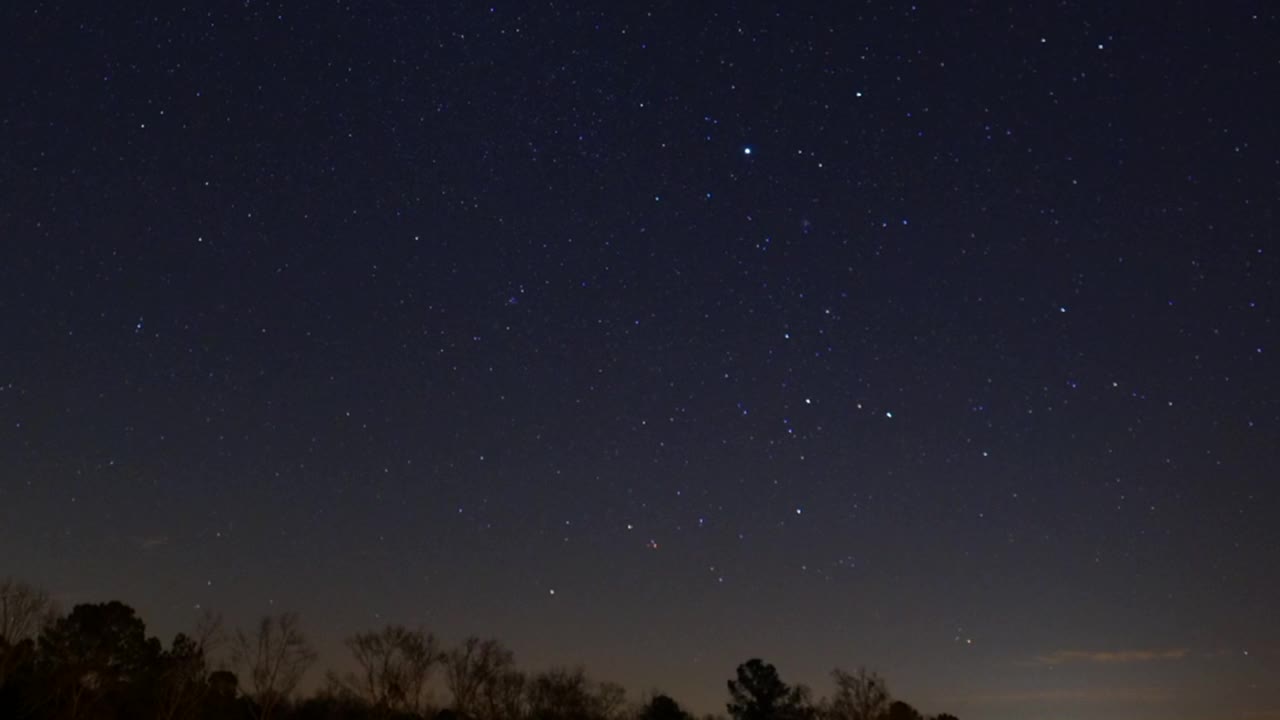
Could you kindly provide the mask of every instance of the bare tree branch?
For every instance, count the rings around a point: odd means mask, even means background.
[[[254,701],[258,720],[269,720],[278,706],[290,696],[316,658],[316,654],[301,631],[297,613],[287,612],[277,616],[266,616],[261,619],[253,635],[249,636],[242,632],[237,633],[234,654],[236,665],[243,670],[248,679],[246,693]]]
[[[467,717],[476,717],[478,699],[482,689],[500,673],[513,664],[512,654],[495,639],[484,640],[471,636],[445,656],[446,683],[453,697],[453,709],[458,714]]]
[[[835,692],[824,713],[826,720],[877,720],[888,711],[891,698],[884,679],[876,673],[861,668],[854,674],[838,668],[831,672],[836,685]]]
[[[42,627],[50,621],[55,613],[55,606],[47,593],[23,582],[10,579],[0,580],[0,641],[13,647],[24,640],[34,640]]]
[[[25,658],[33,653],[36,639],[42,628],[51,623],[56,615],[56,606],[45,592],[25,583],[11,579],[0,580],[0,688],[4,687],[9,676]]]
[[[499,671],[482,687],[479,706],[479,713],[482,720],[522,720],[528,716],[528,706],[526,702],[527,677],[523,673],[515,669],[513,663]]]
[[[440,658],[434,636],[422,630],[410,630],[400,626],[387,626],[382,631],[357,634],[345,641],[360,669],[341,677],[331,676],[330,680],[343,692],[360,698],[371,706],[377,716],[384,716],[400,713],[419,715],[424,714],[429,703],[428,683],[435,664]]]

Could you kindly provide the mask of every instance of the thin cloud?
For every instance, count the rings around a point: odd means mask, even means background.
[[[1111,664],[1121,664],[1179,660],[1186,658],[1189,654],[1189,650],[1184,648],[1161,650],[1084,651],[1080,650],[1060,650],[1049,654],[1036,657],[1032,665],[1056,665],[1072,663]]]
[[[1146,703],[1160,703],[1172,701],[1174,697],[1170,691],[1159,688],[1136,687],[1132,688],[1091,688],[1053,689],[1007,692],[970,696],[964,699],[972,702],[998,704],[1009,703],[1088,703],[1111,702]]]
[[[152,536],[136,537],[132,539],[143,552],[152,551],[167,546],[171,539],[166,535],[150,535]]]

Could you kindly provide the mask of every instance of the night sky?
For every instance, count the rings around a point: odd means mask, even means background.
[[[831,667],[872,666],[921,711],[990,719],[1280,718],[1280,242],[1280,15],[1270,2],[572,3],[5,3],[0,28],[0,573],[49,589],[63,605],[120,598],[166,638],[212,608],[240,626],[265,613],[297,609],[322,656],[309,685],[344,663],[343,637],[391,622],[425,626],[450,643],[472,633],[501,638],[525,669],[575,663],[638,694],[657,687],[699,712],[722,711],[735,665],[757,655],[825,695]]]

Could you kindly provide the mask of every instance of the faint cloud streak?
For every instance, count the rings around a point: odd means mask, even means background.
[[[1037,656],[1031,664],[1036,665],[1056,665],[1072,663],[1107,664],[1121,664],[1179,660],[1189,657],[1189,650],[1184,648],[1161,650],[1084,651],[1080,650],[1059,650],[1046,655]]]
[[[136,537],[132,539],[141,551],[146,552],[152,551],[167,546],[171,539],[166,535],[151,535],[153,536]]]
[[[972,702],[996,704],[1007,703],[1011,704],[1048,702],[1059,703],[1088,703],[1111,702],[1142,703],[1160,703],[1172,701],[1175,696],[1168,690],[1157,688],[1091,688],[1055,689],[1020,691],[969,696],[964,699]]]

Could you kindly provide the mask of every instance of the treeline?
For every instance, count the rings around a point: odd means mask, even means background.
[[[354,670],[341,674],[328,672],[319,690],[307,698],[296,697],[299,684],[318,658],[293,613],[265,617],[249,629],[227,632],[218,616],[206,614],[189,633],[179,633],[166,648],[156,637],[147,637],[145,625],[132,608],[119,602],[81,604],[61,614],[47,594],[20,581],[0,580],[0,718],[39,720],[473,720],[696,720],[673,699],[660,693],[631,704],[620,684],[591,680],[581,668],[556,668],[539,672],[520,671],[511,652],[497,641],[471,637],[454,647],[442,647],[431,633],[394,625],[347,638]],[[773,666],[754,658],[740,665],[728,685],[727,715],[734,720],[925,720],[910,704],[891,698],[883,679],[873,672],[833,670],[834,695],[815,701],[806,687],[784,683]],[[434,691],[442,684],[448,701],[437,702]],[[956,720],[951,715],[938,715],[932,720]],[[699,720],[723,720],[722,716],[707,716]]]

